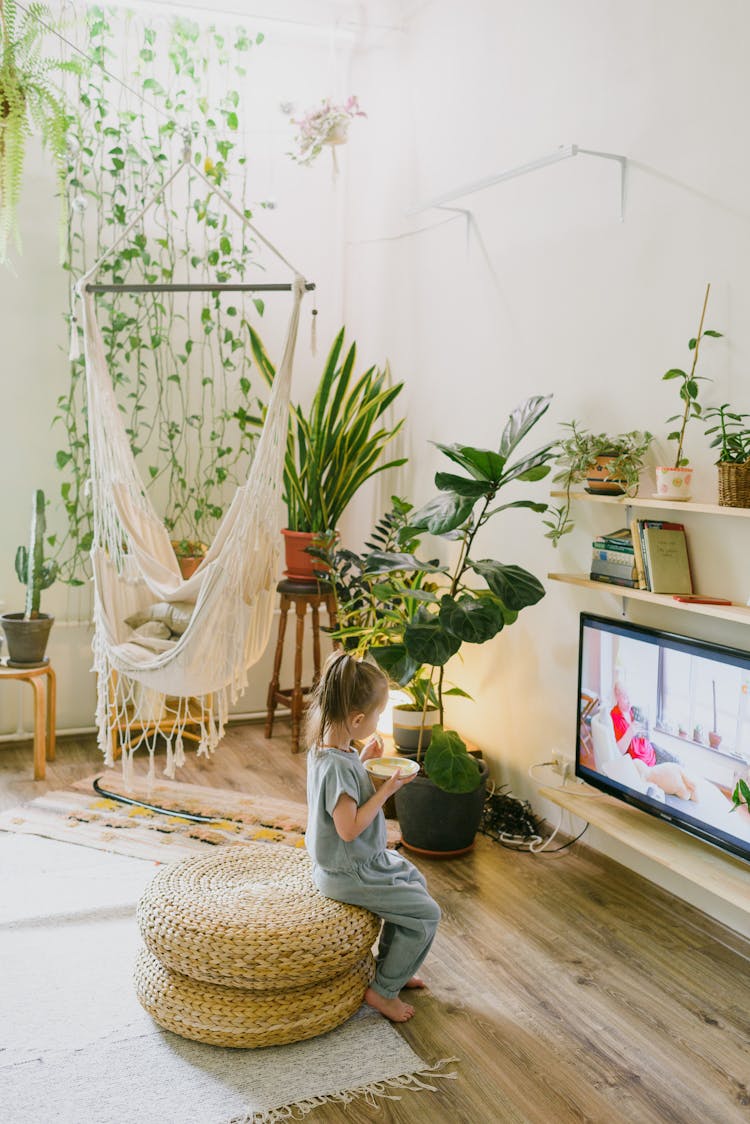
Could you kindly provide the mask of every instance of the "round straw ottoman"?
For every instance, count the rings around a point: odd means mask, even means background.
[[[324,898],[312,883],[310,859],[305,851],[265,842],[225,847],[165,866],[155,875],[138,904],[137,919],[146,948],[137,957],[135,972],[136,991],[141,1004],[160,1025],[193,1040],[222,1046],[253,1047],[287,1043],[322,1034],[348,1019],[360,1005],[375,968],[370,950],[379,932],[380,920],[368,911]]]

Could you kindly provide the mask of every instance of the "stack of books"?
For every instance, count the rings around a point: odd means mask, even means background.
[[[684,524],[661,520],[636,519],[631,522],[631,535],[638,581],[636,586],[656,593],[673,594],[692,594],[693,590]]]
[[[634,547],[630,528],[622,528],[601,536],[593,541],[590,580],[632,588],[638,588],[639,584]]]

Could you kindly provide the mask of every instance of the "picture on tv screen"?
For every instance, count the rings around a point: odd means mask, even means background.
[[[599,788],[750,861],[750,814],[746,806],[735,807],[731,796],[740,778],[750,783],[750,653],[583,613],[580,623],[576,775]]]

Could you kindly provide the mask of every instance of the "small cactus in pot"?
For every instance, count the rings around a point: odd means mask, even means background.
[[[41,593],[56,580],[58,573],[57,562],[44,560],[44,539],[46,528],[44,491],[37,489],[34,494],[29,547],[19,546],[15,559],[15,567],[18,578],[27,588],[25,612],[4,614],[0,619],[7,640],[10,662],[14,664],[35,665],[43,662],[49,634],[54,618],[40,612]]]

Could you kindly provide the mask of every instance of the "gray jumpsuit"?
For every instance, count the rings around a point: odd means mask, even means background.
[[[425,879],[411,862],[386,847],[386,826],[382,809],[362,833],[351,842],[342,841],[333,822],[332,813],[341,795],[349,795],[359,807],[374,794],[374,787],[357,753],[333,748],[313,749],[308,753],[307,778],[308,823],[305,839],[313,864],[313,879],[318,889],[326,896],[367,909],[384,920],[376,962],[376,972],[372,987],[385,998],[395,997],[423,961],[433,941],[440,917],[440,908],[427,891]]]

